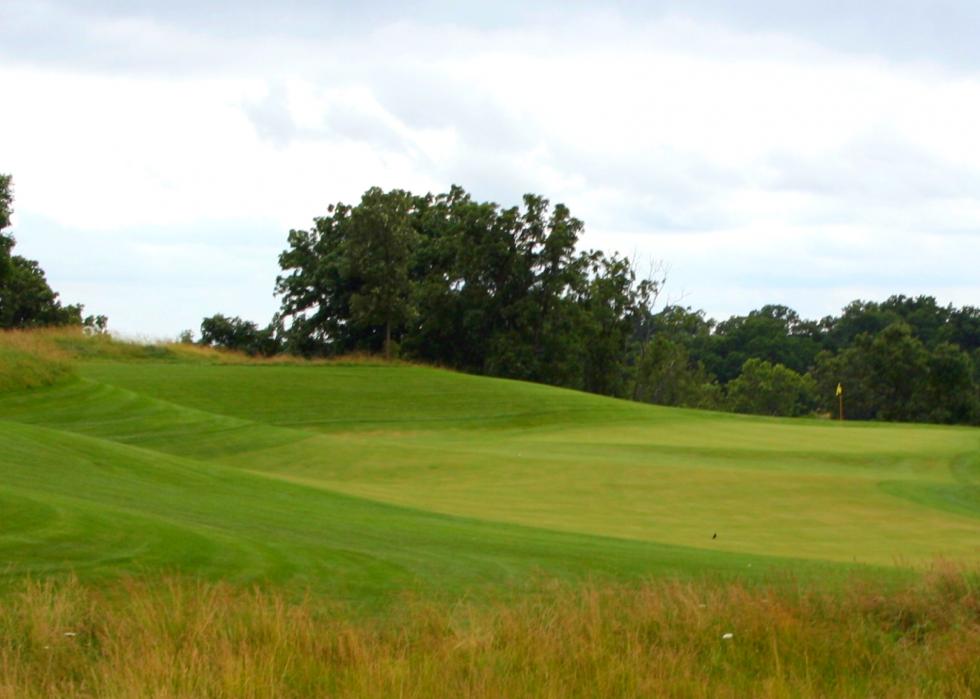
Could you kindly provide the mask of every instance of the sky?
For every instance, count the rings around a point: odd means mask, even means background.
[[[882,300],[894,294],[933,295],[943,304],[980,306],[980,136],[980,4],[972,0],[825,0],[551,1],[481,3],[285,0],[273,3],[254,0],[4,0],[0,5],[0,173],[14,175],[16,253],[38,260],[62,300],[108,316],[110,329],[128,336],[169,339],[217,312],[266,324],[280,304],[272,292],[289,229],[305,229],[334,202],[354,203],[371,186],[439,193],[459,184],[476,199],[513,207],[527,191],[564,203],[586,224],[580,246],[662,263],[670,270],[661,302],[682,303],[721,319],[774,303],[790,306],[809,319],[838,313],[852,299]]]

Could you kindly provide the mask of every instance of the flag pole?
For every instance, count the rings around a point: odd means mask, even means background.
[[[839,382],[836,393],[839,399],[839,420],[842,421],[844,420],[843,405],[843,396],[842,387]]]

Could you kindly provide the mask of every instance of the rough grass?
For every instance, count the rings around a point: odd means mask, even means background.
[[[193,344],[141,338],[118,338],[108,334],[85,335],[81,332],[66,329],[51,335],[50,341],[63,351],[83,362],[152,362],[206,364],[246,364],[263,362],[261,358],[253,358],[241,353]],[[291,358],[277,358],[282,362],[297,361]]]
[[[442,604],[409,599],[383,617],[359,617],[341,604],[312,596],[297,602],[278,593],[172,579],[152,583],[124,581],[103,589],[71,583],[27,583],[0,608],[0,697],[156,698],[457,697],[975,697],[980,689],[980,586],[976,569],[944,565],[888,595],[865,583],[853,583],[835,592],[783,585],[775,588],[731,583],[656,581],[637,586],[539,583],[503,600]]]
[[[76,377],[78,365],[91,363],[211,365],[266,366],[410,366],[405,362],[386,363],[374,355],[357,354],[312,361],[288,355],[269,357],[253,357],[241,352],[172,341],[141,338],[121,338],[108,334],[86,334],[80,326],[7,331],[0,330],[0,394],[52,386]]]
[[[31,355],[38,365],[49,363],[60,364],[85,363],[158,363],[212,365],[288,365],[297,366],[320,365],[341,366],[386,364],[379,357],[366,354],[354,354],[322,360],[309,360],[289,355],[278,355],[271,357],[250,356],[242,352],[194,344],[141,337],[122,337],[109,334],[86,334],[80,326],[0,332],[0,354],[11,353]],[[25,388],[34,388],[50,384],[25,381]],[[406,362],[396,361],[388,365],[405,366]]]
[[[270,357],[252,356],[240,351],[160,339],[115,336],[111,334],[100,334],[86,335],[77,327],[38,332],[38,340],[63,352],[80,362],[160,363],[210,365],[306,366],[315,365],[380,365],[386,363],[378,357],[367,354],[353,354],[326,359],[310,360],[295,356],[282,354]],[[393,365],[404,366],[405,362],[396,361]]]
[[[74,376],[74,368],[69,353],[59,350],[52,340],[52,333],[43,331],[0,331],[0,393],[38,388],[53,385]]]

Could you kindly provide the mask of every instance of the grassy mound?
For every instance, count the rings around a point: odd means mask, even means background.
[[[53,385],[68,379],[75,374],[69,353],[57,350],[49,334],[42,332],[0,331],[0,393],[38,388]]]
[[[46,334],[46,342],[82,362],[154,362],[199,364],[246,363],[257,361],[239,352],[231,352],[189,343],[179,343],[162,340],[121,339],[109,334],[86,334],[77,329],[64,329]]]

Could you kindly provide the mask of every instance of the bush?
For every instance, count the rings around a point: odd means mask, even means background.
[[[729,407],[735,412],[775,416],[796,417],[812,411],[815,406],[816,385],[810,375],[802,375],[780,364],[773,364],[753,357],[744,363],[740,376],[727,383]]]

